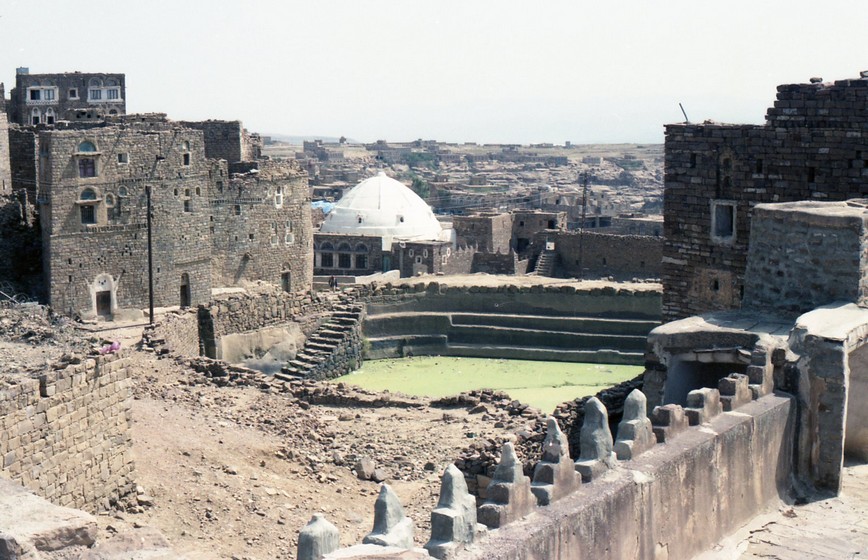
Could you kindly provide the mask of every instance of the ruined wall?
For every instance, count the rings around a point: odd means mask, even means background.
[[[16,192],[23,190],[27,192],[29,200],[36,200],[38,189],[37,166],[37,137],[32,129],[24,129],[12,126],[8,132],[11,181],[11,188]]]
[[[204,354],[209,357],[216,358],[219,339],[225,335],[248,332],[265,327],[274,326],[291,322],[299,322],[305,334],[310,334],[318,325],[318,316],[326,312],[330,307],[328,300],[314,293],[294,294],[275,290],[251,294],[232,294],[215,297],[213,301],[198,308],[199,334]]]
[[[833,84],[799,84],[779,86],[775,106],[768,110],[766,126],[705,124],[680,124],[666,126],[665,155],[664,223],[665,246],[661,279],[664,285],[664,317],[674,319],[718,309],[738,308],[742,297],[752,208],[756,203],[807,200],[842,200],[868,195],[868,152],[865,148],[864,130],[868,124],[868,79],[838,81]]]
[[[635,460],[619,463],[623,470],[581,486],[579,490],[547,507],[536,509],[534,515],[501,528],[460,558],[486,560],[528,560],[631,559],[690,558],[708,549],[785,495],[792,470],[791,442],[794,435],[795,410],[788,397],[770,395],[739,408],[737,414],[722,414],[712,419],[705,429],[691,428],[664,445],[658,445]]]
[[[313,278],[313,242],[307,176],[295,162],[275,162],[263,160],[250,163],[247,172],[232,175],[228,183],[217,188],[210,200],[211,236],[213,243],[213,256],[214,284],[224,286],[237,285],[245,281],[262,280],[280,286],[287,291],[309,291]]]
[[[107,510],[111,502],[131,492],[134,486],[134,469],[130,450],[131,359],[124,352],[118,354],[87,358],[81,363],[40,375],[38,379],[18,376],[16,384],[4,383],[0,396],[0,458],[4,475],[18,481],[39,495],[57,504],[95,512]]]
[[[245,161],[253,161],[261,156],[261,143],[256,135],[252,136],[244,129],[240,121],[207,120],[195,122],[189,121],[182,121],[177,123],[185,127],[202,131],[204,136],[205,146],[205,156],[210,159],[223,159],[230,163]]]
[[[463,216],[453,216],[453,226],[456,236],[456,245],[461,246],[476,246],[480,252],[498,252],[505,253],[510,250],[512,234],[512,214],[502,214]]]
[[[146,333],[142,336],[146,346],[163,349],[176,355],[195,357],[201,355],[198,321],[198,314],[196,309],[190,308],[159,315],[153,327],[146,327]]]
[[[582,233],[570,231],[540,233],[535,237],[534,246],[541,250],[546,240],[555,242],[555,250],[558,256],[558,265],[566,277],[601,277],[612,276],[618,279],[645,278],[659,278],[663,246],[663,238],[631,235],[614,235],[586,231]]]
[[[518,255],[511,250],[505,253],[484,253],[478,252],[473,254],[472,273],[481,272],[491,274],[506,274],[510,275],[517,274],[524,274],[525,270],[519,270]]]

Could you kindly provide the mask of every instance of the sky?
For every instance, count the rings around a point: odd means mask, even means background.
[[[0,5],[0,77],[9,91],[14,85],[16,66],[29,67],[32,74],[71,71],[126,73],[127,112],[164,112],[176,120],[241,119],[249,130],[267,134],[343,136],[359,141],[432,139],[451,142],[554,143],[662,143],[665,124],[684,121],[678,103],[682,103],[691,122],[761,123],[780,83],[803,83],[816,76],[829,81],[859,77],[860,70],[868,70],[868,0],[656,0],[520,0],[246,0],[87,0],[4,0]]]

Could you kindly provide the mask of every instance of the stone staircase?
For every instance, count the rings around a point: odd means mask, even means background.
[[[557,257],[557,253],[554,251],[544,250],[538,257],[534,270],[529,275],[552,277],[553,275]]]
[[[353,293],[339,294],[328,319],[309,337],[294,359],[288,362],[275,377],[285,381],[300,379],[327,379],[340,376],[359,367],[361,360],[361,324],[364,314],[364,305],[355,302]]]

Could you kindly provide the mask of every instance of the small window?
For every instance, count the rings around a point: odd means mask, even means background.
[[[423,251],[423,257],[426,258],[428,257],[428,250],[426,249],[424,250]]]
[[[79,200],[86,201],[93,201],[97,200],[97,196],[94,190],[90,188],[85,188],[80,194]]]
[[[755,162],[755,173],[757,174],[761,174],[765,171],[763,171],[764,167],[764,163],[762,158],[757,158]]]
[[[184,199],[183,204],[184,212],[188,213],[192,212],[191,201],[190,199]]]
[[[30,100],[32,100],[36,101],[41,100],[41,96],[42,90],[36,89],[32,89],[29,91],[30,95]]]
[[[241,205],[236,204],[234,207],[234,212],[236,216],[240,216],[242,212],[241,207]]]
[[[414,248],[413,250],[412,248],[408,250],[408,255],[409,257],[413,257],[414,255]]]
[[[127,197],[128,195],[128,190],[125,186],[121,186],[118,190],[118,196],[121,197]]]
[[[113,208],[115,205],[115,198],[113,194],[109,193],[105,195],[105,204],[107,208]]]
[[[96,145],[89,141],[82,141],[78,146],[78,151],[82,153],[87,153],[96,152]]]
[[[275,206],[279,208],[280,207],[282,207],[283,203],[283,187],[279,186],[278,186],[276,190],[275,197]]]
[[[184,155],[183,153],[183,165],[185,166],[189,166],[190,164],[190,155],[189,153],[185,153]]]
[[[223,191],[223,182],[221,181],[216,181],[216,187],[218,192],[222,193]]]
[[[255,239],[255,234],[253,233],[249,233],[248,236],[248,240],[250,241],[254,241]]]
[[[422,264],[422,257],[418,256],[417,256],[415,260],[416,264]]]
[[[338,268],[351,268],[351,255],[344,253],[340,253],[338,259]]]
[[[119,89],[116,88],[106,89],[106,98],[109,100],[117,100],[120,98],[119,93]]]
[[[363,269],[367,268],[367,254],[359,254],[355,256],[355,269]]]
[[[331,268],[334,266],[333,253],[321,253],[321,266],[324,268]]]
[[[78,92],[77,88],[70,88],[68,91],[68,95],[69,99],[78,99]]]
[[[129,162],[129,154],[127,153],[118,153],[117,156],[117,160],[119,164],[128,164]]]
[[[292,233],[286,233],[284,239],[285,244],[290,245],[294,244],[294,234]]]
[[[697,164],[697,156],[695,153],[691,153],[693,154],[690,154],[690,158],[689,167],[692,168],[696,168]]]

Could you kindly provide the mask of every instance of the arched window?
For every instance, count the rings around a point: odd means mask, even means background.
[[[332,243],[326,241],[322,243],[321,248],[322,251],[333,251],[334,249]]]
[[[31,124],[36,125],[40,124],[41,120],[41,114],[38,108],[33,108],[31,114]]]
[[[79,205],[81,224],[97,224],[97,213],[98,197],[96,191],[90,188],[85,188],[80,192],[78,204]]]
[[[352,250],[349,244],[345,242],[342,242],[338,247],[338,251],[343,252],[351,252]]]
[[[93,189],[87,188],[80,193],[79,200],[84,201],[94,201],[98,198],[96,193]]]
[[[91,78],[89,81],[89,86],[94,87],[102,87],[102,80],[98,78]]]
[[[118,85],[118,81],[116,79],[110,78],[106,80],[105,85],[108,87],[116,86]]]
[[[366,245],[361,243],[357,244],[355,248],[355,252],[360,253],[367,253],[368,249]]]
[[[50,107],[46,109],[45,114],[45,123],[49,125],[51,125],[55,124],[55,115],[54,110]]]
[[[121,197],[127,197],[128,195],[128,190],[125,186],[121,186],[118,190],[118,196]]]
[[[115,198],[113,194],[109,193],[105,195],[105,204],[107,208],[113,208],[115,205]]]
[[[92,142],[88,141],[82,141],[78,146],[78,151],[81,153],[85,153],[96,152],[96,146]]]

